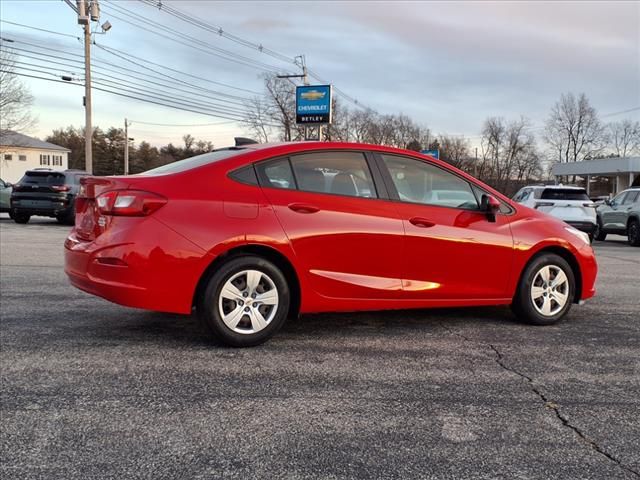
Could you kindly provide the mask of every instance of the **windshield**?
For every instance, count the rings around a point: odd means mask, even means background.
[[[65,185],[65,174],[47,171],[45,172],[27,172],[24,176],[19,183],[24,184],[49,185]]]
[[[175,173],[186,171],[192,169],[211,163],[226,159],[246,152],[245,149],[226,149],[211,152],[167,164],[144,172],[138,175],[155,175]]]

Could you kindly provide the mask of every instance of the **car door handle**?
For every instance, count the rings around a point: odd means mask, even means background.
[[[412,224],[418,227],[425,228],[433,227],[436,223],[429,221],[429,220],[422,217],[413,217],[408,221]]]
[[[309,214],[318,212],[320,209],[317,207],[312,205],[299,203],[293,203],[288,205],[288,208],[298,213]]]

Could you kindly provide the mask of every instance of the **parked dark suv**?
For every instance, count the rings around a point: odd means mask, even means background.
[[[76,170],[57,171],[44,168],[28,170],[18,183],[14,185],[11,197],[11,213],[15,222],[23,224],[27,223],[32,215],[54,217],[61,223],[72,225],[75,219],[75,199],[79,189],[80,178],[87,176],[87,172]]]

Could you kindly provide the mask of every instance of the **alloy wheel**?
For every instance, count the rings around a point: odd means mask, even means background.
[[[567,303],[569,295],[569,282],[566,274],[561,268],[555,265],[546,265],[539,270],[535,275],[531,287],[530,295],[533,305],[537,312],[544,316],[549,317],[556,315],[564,308]]]
[[[220,315],[225,325],[234,332],[242,334],[251,334],[256,333],[266,328],[273,319],[278,309],[279,297],[274,281],[265,273],[258,270],[244,270],[235,274],[226,281],[219,293],[218,306]]]

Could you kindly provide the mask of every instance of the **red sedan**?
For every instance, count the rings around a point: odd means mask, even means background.
[[[347,143],[305,142],[260,145],[241,142],[239,146],[223,149],[167,165],[135,176],[89,177],[83,179],[77,203],[76,224],[65,243],[66,272],[75,287],[123,305],[153,310],[190,314],[193,306],[215,336],[233,346],[259,345],[277,332],[287,317],[309,312],[369,310],[490,305],[511,305],[518,318],[533,324],[553,324],[566,315],[572,305],[594,296],[597,265],[588,237],[565,223],[516,203],[467,174],[433,158],[413,152],[379,146]]]

